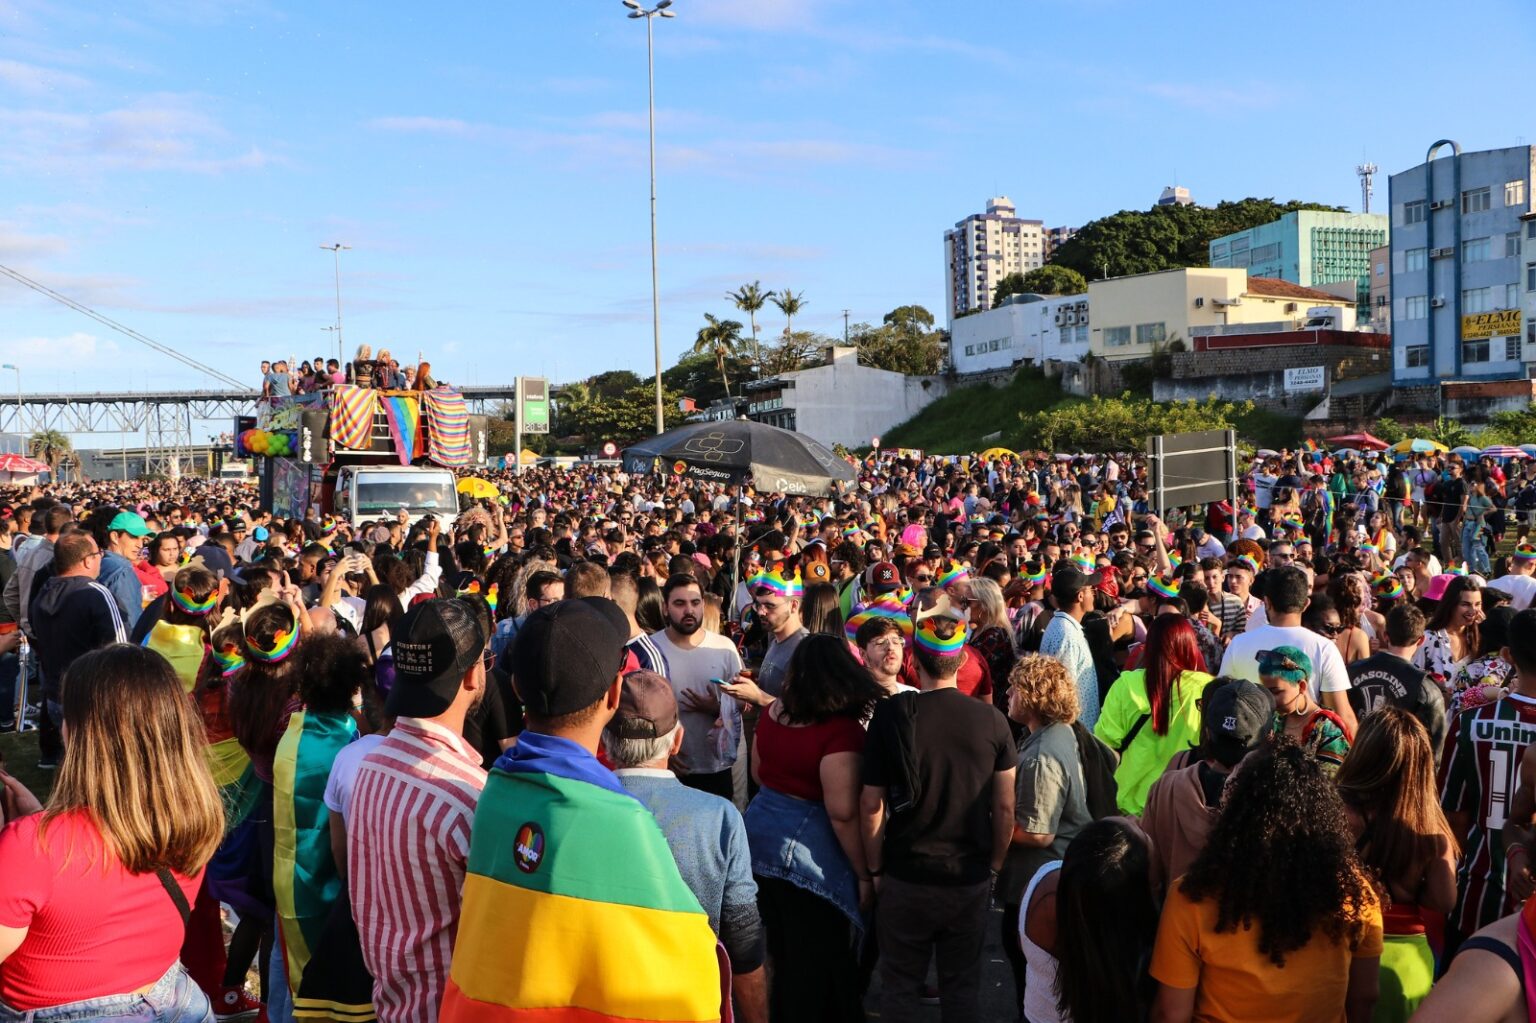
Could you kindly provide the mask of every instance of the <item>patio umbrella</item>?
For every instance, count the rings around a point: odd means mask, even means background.
[[[1492,445],[1483,449],[1481,455],[1490,456],[1501,461],[1516,458],[1529,457],[1527,453],[1520,448],[1507,445]]]
[[[1475,459],[1481,456],[1482,452],[1475,447],[1468,445],[1463,445],[1455,448],[1451,449],[1451,453],[1461,456],[1464,459],[1468,458]]]
[[[0,472],[7,472],[22,475],[49,472],[49,466],[45,463],[19,454],[9,453],[0,453]]]
[[[1359,456],[1360,451],[1354,448],[1344,447],[1338,449],[1334,452],[1335,456],[1343,458]]]
[[[499,496],[499,490],[495,485],[486,480],[473,477],[466,477],[458,481],[457,488],[459,493],[466,494],[475,499],[489,499]]]
[[[856,469],[818,442],[801,434],[744,419],[688,424],[629,446],[622,454],[626,472],[671,472],[697,481],[740,484],[749,483],[765,493],[802,494],[825,494],[836,484],[856,481]]]
[[[1262,448],[1255,451],[1255,457],[1264,458],[1278,457],[1278,452],[1272,449]]]
[[[1523,444],[1518,446],[1521,451],[1532,457],[1536,457],[1536,444]]]
[[[1327,439],[1327,443],[1331,446],[1340,446],[1357,449],[1370,450],[1384,450],[1390,447],[1387,443],[1367,432],[1360,432],[1332,437]]]
[[[1402,453],[1443,452],[1447,450],[1447,446],[1431,440],[1416,438],[1409,438],[1398,442],[1390,447],[1392,451]]]

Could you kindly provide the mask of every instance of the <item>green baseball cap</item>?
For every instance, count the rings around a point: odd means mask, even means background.
[[[140,515],[130,511],[121,511],[109,522],[108,532],[125,532],[134,537],[139,538],[149,536],[152,532]]]

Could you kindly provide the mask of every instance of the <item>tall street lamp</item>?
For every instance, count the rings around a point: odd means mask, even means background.
[[[22,448],[21,455],[27,456],[26,441],[23,425],[22,385],[20,368],[14,364],[6,363],[0,365],[0,369],[11,370],[16,374],[17,412],[16,427],[17,435],[21,438]]]
[[[653,310],[653,337],[655,372],[655,424],[657,435],[664,431],[661,341],[659,322],[659,294],[657,269],[654,86],[654,56],[652,22],[655,17],[672,18],[676,14],[669,10],[674,0],[659,0],[655,8],[646,9],[636,0],[622,0],[624,6],[630,9],[629,19],[645,19],[647,31],[650,206],[651,267]]]
[[[331,245],[322,245],[318,247],[333,252],[335,275],[336,312],[336,322],[334,327],[337,344],[338,362],[343,362],[342,321],[342,313],[339,271],[339,252],[350,250],[350,246],[338,242]]]

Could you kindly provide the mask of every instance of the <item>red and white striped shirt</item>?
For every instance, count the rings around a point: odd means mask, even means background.
[[[487,777],[477,753],[456,732],[430,720],[401,717],[383,742],[362,760],[355,782],[348,820],[347,848],[349,893],[364,960],[374,979],[374,1005],[379,1023],[429,1023],[436,1020],[446,984],[459,915],[474,811]]]

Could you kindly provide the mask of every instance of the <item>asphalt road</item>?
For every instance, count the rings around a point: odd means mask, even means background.
[[[1002,951],[1000,936],[1001,909],[989,911],[986,927],[981,998],[981,1019],[987,1023],[1013,1023],[1019,1017],[1019,1007],[1014,1001],[1011,972]],[[869,1020],[879,1019],[879,972],[877,967],[865,1005]],[[922,1019],[936,1023],[941,1019],[938,1005],[922,1007]],[[930,966],[929,982],[935,979]]]

